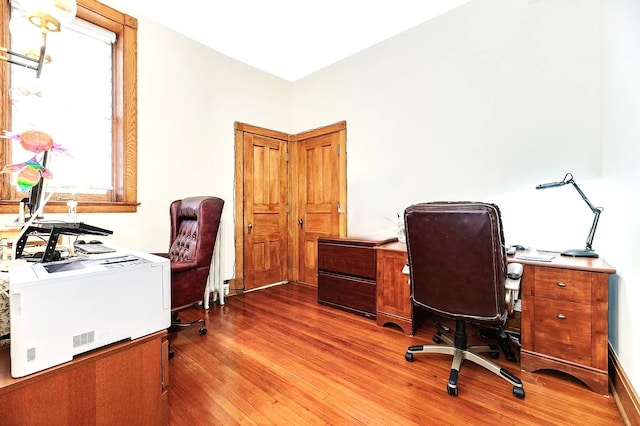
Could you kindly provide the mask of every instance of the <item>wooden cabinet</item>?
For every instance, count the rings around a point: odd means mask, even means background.
[[[121,342],[77,356],[73,361],[21,378],[15,379],[10,377],[10,359],[8,346],[0,348],[0,407],[3,407],[0,423],[4,425],[60,424],[79,425],[91,424],[100,425],[134,424],[141,425],[160,425],[168,423],[168,406],[167,391],[169,374],[168,369],[168,343],[165,330],[136,340]]]
[[[355,238],[334,238],[320,237],[318,241],[318,303],[338,308],[370,318],[376,318],[376,247],[394,240],[371,240]]]
[[[608,301],[608,276],[616,271],[600,259],[576,258],[557,255],[550,263],[514,260],[525,265],[522,279],[521,368],[526,371],[534,371],[542,369],[552,369],[567,373],[581,380],[597,393],[608,394],[608,325],[607,321]]]
[[[390,323],[399,326],[405,334],[411,334],[415,331],[413,309],[408,275],[401,272],[407,261],[406,244],[394,242],[377,247],[377,303],[376,320],[378,325],[383,326]]]

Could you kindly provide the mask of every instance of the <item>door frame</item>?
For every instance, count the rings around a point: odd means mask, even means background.
[[[287,191],[287,241],[287,281],[294,281],[298,280],[298,263],[299,255],[297,246],[298,236],[298,228],[295,220],[298,216],[297,198],[292,203],[292,194],[297,193],[297,169],[298,147],[297,143],[313,137],[335,132],[342,131],[340,142],[341,149],[339,171],[340,200],[342,211],[339,220],[339,236],[344,238],[347,234],[347,214],[346,121],[336,123],[292,135],[286,133],[238,122],[234,122],[235,171],[234,176],[234,215],[235,265],[234,278],[230,280],[230,290],[241,293],[244,289],[244,211],[245,207],[244,196],[244,154],[243,133],[253,133],[289,142],[287,165],[289,169]]]

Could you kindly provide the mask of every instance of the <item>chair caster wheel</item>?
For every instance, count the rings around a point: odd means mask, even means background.
[[[443,324],[439,323],[436,323],[436,327],[441,331],[445,333],[450,333],[453,331],[447,325]]]
[[[513,388],[513,392],[514,396],[520,399],[524,399],[525,397],[525,392],[523,387],[515,386]]]
[[[458,389],[457,387],[453,387],[448,385],[447,387],[447,391],[450,396],[457,396],[458,394]],[[514,391],[515,393],[515,389],[514,387]]]
[[[498,346],[494,345],[489,345],[489,347],[492,352],[489,352],[489,356],[493,359],[498,359],[499,357],[500,349]]]
[[[442,339],[441,339],[438,334],[434,335],[432,339],[434,343],[439,344],[443,343],[442,342]]]
[[[413,362],[414,360],[414,358],[413,353],[408,352],[406,353],[405,354],[405,360],[409,362]]]
[[[199,330],[199,334],[202,335],[206,334],[208,330],[206,329],[208,328],[202,327]]]

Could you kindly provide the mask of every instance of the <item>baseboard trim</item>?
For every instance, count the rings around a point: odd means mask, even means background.
[[[640,425],[640,401],[637,394],[621,366],[619,361],[610,344],[609,347],[609,383],[614,400],[623,419],[625,425]]]
[[[286,284],[290,281],[280,281],[282,282],[278,282],[270,284],[269,284],[259,287],[253,289],[245,290],[244,289],[244,293],[247,293],[275,286],[284,285],[282,284]]]

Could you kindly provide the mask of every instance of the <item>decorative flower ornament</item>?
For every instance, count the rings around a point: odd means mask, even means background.
[[[36,156],[33,157],[33,158],[23,163],[14,164],[5,166],[1,172],[3,173],[14,172],[19,172],[17,179],[17,184],[21,191],[25,191],[37,184],[41,176],[46,179],[50,179],[54,176],[50,171],[41,165]]]
[[[36,130],[30,130],[18,134],[6,132],[6,135],[0,137],[18,141],[24,149],[35,154],[31,159],[25,162],[11,165],[6,165],[0,172],[4,173],[19,172],[17,179],[17,184],[21,191],[25,191],[37,184],[41,177],[48,179],[52,178],[53,174],[41,164],[38,158],[38,154],[48,151],[68,153],[65,149],[55,142],[47,133]]]

